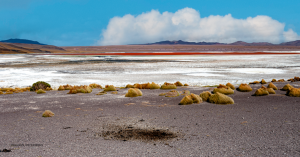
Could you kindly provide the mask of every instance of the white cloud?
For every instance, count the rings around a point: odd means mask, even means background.
[[[263,16],[249,17],[246,19],[235,19],[229,14],[224,16],[214,15],[207,17],[201,18],[199,12],[191,8],[184,8],[174,13],[168,12],[159,13],[159,11],[155,10],[135,16],[128,14],[122,17],[115,17],[110,20],[107,28],[103,30],[101,39],[96,43],[99,45],[111,45],[134,44],[140,44],[149,43],[167,40],[180,40],[198,42],[206,41],[207,42],[216,42],[231,43],[236,41],[255,42],[268,42],[276,44],[283,42],[300,39],[300,37],[292,30],[284,31],[285,24],[277,21],[268,16]]]

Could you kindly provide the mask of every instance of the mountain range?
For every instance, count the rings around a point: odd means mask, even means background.
[[[300,46],[300,40],[293,41],[280,43],[281,44],[274,44],[266,42],[257,42],[249,43],[241,41],[239,41],[232,43],[228,43],[210,42],[190,42],[179,40],[177,41],[161,41],[153,43],[141,44],[137,44],[140,45],[231,45],[250,46],[272,46],[276,45],[287,46]],[[43,45],[47,45],[45,44],[39,43],[38,41],[34,41],[25,39],[7,39],[9,40],[4,40],[0,41],[0,42],[11,43],[15,43],[30,44]],[[137,45],[135,44],[130,44],[133,45]]]
[[[30,44],[42,45],[46,45],[47,44],[42,44],[36,41],[29,40],[25,39],[7,39],[9,40],[4,40],[0,41],[0,42],[11,43],[15,43]]]
[[[232,43],[226,44],[228,43],[211,42],[188,42],[180,40],[176,41],[162,41],[153,43],[141,44],[142,45],[232,45],[249,46],[273,46],[277,45],[286,46],[300,46],[300,40],[293,41],[280,43],[281,44],[274,44],[266,42],[257,42],[249,43],[241,41],[239,41]]]

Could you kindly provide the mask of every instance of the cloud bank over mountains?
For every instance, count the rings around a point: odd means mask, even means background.
[[[231,43],[236,41],[255,42],[269,42],[275,44],[288,41],[299,40],[300,36],[290,28],[288,31],[284,31],[285,24],[273,19],[268,16],[264,16],[260,15],[255,17],[249,17],[246,19],[238,19],[234,18],[229,14],[224,16],[214,15],[201,18],[200,13],[192,8],[185,8],[177,11],[175,13],[167,12],[160,13],[159,11],[155,10],[135,16],[128,14],[122,17],[113,17],[109,22],[106,29],[103,29],[101,39],[96,43],[99,45],[112,45],[135,44],[153,43],[154,42],[168,40],[180,40],[192,42],[214,42]]]

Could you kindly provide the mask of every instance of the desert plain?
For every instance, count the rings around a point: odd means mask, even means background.
[[[232,83],[236,88],[242,83],[247,83],[264,79],[269,83],[273,79],[285,79],[285,82],[273,82],[279,89],[288,84],[300,89],[300,82],[291,82],[286,80],[300,75],[300,56],[296,54],[292,55],[239,55],[147,56],[121,56],[49,55],[23,54],[14,55],[4,54],[0,58],[0,87],[24,87],[29,86],[38,81],[48,82],[54,89],[43,94],[28,92],[0,95],[0,134],[1,138],[0,149],[12,150],[9,152],[0,152],[0,156],[300,156],[300,115],[300,97],[287,96],[286,91],[276,90],[276,94],[272,94],[265,96],[253,96],[254,92],[263,85],[251,84],[253,90],[249,92],[242,92],[235,90],[233,95],[227,95],[234,100],[234,104],[224,105],[213,104],[205,101],[201,103],[188,105],[179,105],[180,100],[185,96],[171,97],[158,96],[159,94],[170,90],[154,89],[141,89],[143,96],[135,97],[124,97],[129,89],[117,88],[118,94],[108,93],[104,95],[95,95],[104,89],[95,89],[90,93],[67,94],[68,90],[60,91],[56,89],[61,85],[87,85],[93,83],[103,85],[113,85],[117,87],[124,87],[128,84],[154,82],[161,85],[165,82],[173,83],[177,81],[189,84],[189,86],[177,87],[177,91],[187,90],[198,95],[204,91],[211,91],[219,84]],[[51,117],[41,117],[44,110],[51,110],[55,115]]]

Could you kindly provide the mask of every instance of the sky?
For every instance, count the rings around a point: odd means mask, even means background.
[[[99,0],[0,0],[0,40],[4,40],[12,38],[28,39],[51,45],[62,46],[84,46],[107,45],[141,44],[169,40],[180,40],[198,42],[214,42],[231,43],[236,41],[255,42],[268,42],[276,44],[289,41],[300,40],[300,0],[294,0],[285,1],[279,0],[189,0],[113,0],[109,1]]]

